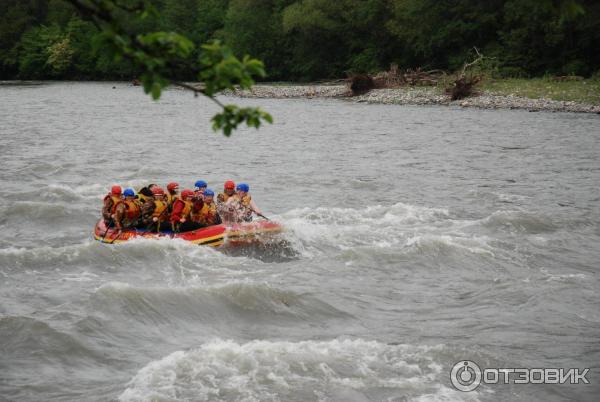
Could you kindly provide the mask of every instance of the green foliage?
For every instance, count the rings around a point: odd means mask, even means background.
[[[496,64],[489,69],[492,76],[590,75],[600,69],[600,1],[593,0],[310,0],[2,0],[0,4],[0,78],[60,78],[129,79],[143,75],[149,83],[149,93],[157,94],[172,80],[193,80],[198,78],[199,60],[208,60],[200,44],[216,39],[233,50],[231,55],[241,60],[247,53],[264,61],[271,80],[310,80],[333,77],[338,79],[348,73],[364,73],[384,69],[394,62],[405,68],[421,67],[455,70],[470,58],[470,51],[475,46]],[[89,6],[111,20],[81,18],[74,6]],[[254,79],[264,79],[264,74],[253,74]],[[229,66],[235,70],[242,67],[223,63]]]
[[[333,2],[328,0],[303,0],[294,3],[285,9],[282,16],[282,26],[287,35],[293,39],[293,50],[291,68],[294,75],[307,79],[327,77],[338,77],[347,72],[363,73],[384,67],[389,39],[382,22],[386,16],[385,2],[377,0],[341,0]]]
[[[69,67],[72,56],[72,50],[69,44],[69,39],[62,32],[58,25],[36,27],[29,30],[24,34],[20,42],[19,51],[19,74],[23,77],[39,78],[48,77],[57,77]]]
[[[254,127],[258,129],[261,124],[261,119],[271,124],[273,121],[271,115],[263,111],[259,108],[241,108],[235,105],[227,105],[223,107],[223,112],[216,115],[212,118],[213,126],[213,130],[217,131],[221,129],[226,136],[230,136],[231,132],[237,128],[241,123],[245,122],[248,127]]]
[[[66,71],[70,66],[72,61],[74,50],[71,45],[68,35],[49,46],[46,50],[48,55],[47,62],[51,67],[54,73],[60,74]]]
[[[215,97],[220,91],[237,87],[248,90],[254,83],[254,76],[265,77],[264,65],[258,60],[246,56],[241,60],[235,57],[231,50],[217,41],[201,46],[200,56],[197,60],[193,57],[195,48],[194,42],[184,35],[174,32],[154,31],[148,28],[154,21],[158,21],[161,15],[150,1],[134,0],[127,4],[106,0],[69,0],[83,17],[93,22],[99,29],[98,44],[112,55],[115,61],[128,60],[139,73],[144,91],[156,100],[160,98],[163,89],[173,83],[206,96],[222,107],[224,111],[213,117],[213,128],[222,129],[226,137],[244,121],[248,126],[259,128],[261,121],[272,122],[271,116],[257,108],[239,108],[234,105],[223,106]],[[64,61],[73,56],[67,38],[51,47],[52,52],[51,57],[54,69],[63,68]],[[197,71],[196,77],[204,86],[200,89],[178,81],[177,75],[183,67]],[[170,18],[183,18],[182,10],[174,3],[167,1],[166,4],[171,4]],[[184,5],[196,5],[186,1]],[[194,25],[188,21],[188,29]]]
[[[203,45],[199,60],[200,69],[198,77],[200,81],[205,83],[204,93],[209,96],[213,96],[217,93],[226,89],[234,89],[237,85],[242,89],[250,89],[254,83],[253,76],[264,77],[265,72],[263,63],[246,55],[241,61],[233,55],[232,50],[224,46],[218,41],[214,41],[211,43]]]

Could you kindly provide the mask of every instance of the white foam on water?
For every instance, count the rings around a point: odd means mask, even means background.
[[[439,252],[440,247],[473,253],[494,256],[493,248],[489,243],[490,239],[485,236],[476,236],[462,230],[479,224],[479,220],[462,220],[453,218],[447,209],[422,207],[399,203],[389,206],[368,206],[363,209],[339,208],[305,208],[292,210],[282,215],[281,220],[290,231],[289,240],[304,256],[315,256],[323,247],[333,247],[343,251],[359,247],[390,248],[409,253],[419,248],[425,251]]]
[[[63,259],[67,261],[72,261],[78,258],[82,252],[89,251],[97,247],[98,242],[90,239],[80,243],[58,247],[45,246],[33,248],[10,247],[8,248],[0,249],[0,257],[11,258],[15,261],[48,261],[57,258]]]
[[[468,237],[461,235],[443,235],[427,234],[409,238],[406,242],[407,247],[413,247],[419,249],[438,249],[445,247],[464,250],[470,253],[479,254],[486,254],[494,258],[495,255],[492,248],[489,244],[490,239],[484,236],[472,236]]]
[[[477,392],[467,395],[440,385],[440,376],[446,375],[441,365],[436,360],[436,356],[443,350],[443,346],[390,345],[378,342],[359,339],[337,339],[326,341],[255,341],[240,343],[230,340],[215,339],[192,350],[175,352],[142,368],[129,383],[126,390],[118,398],[122,401],[140,401],[155,400],[170,401],[187,400],[238,401],[381,400],[394,397],[421,398],[425,400],[477,400]]]
[[[181,275],[185,276],[186,283],[194,284],[203,282],[202,274],[208,271],[226,275],[230,277],[243,276],[250,274],[262,272],[261,269],[264,265],[261,261],[244,256],[231,256],[209,246],[200,246],[181,239],[165,237],[149,238],[139,237],[117,245],[106,245],[106,247],[114,247],[114,252],[123,254],[127,257],[146,259],[150,255],[165,261],[166,265],[179,269],[176,276],[167,280],[171,279],[176,283],[180,283]],[[172,275],[177,272],[170,270]],[[165,274],[170,273],[165,270]]]
[[[540,271],[544,276],[546,281],[569,282],[573,282],[586,279],[586,275],[582,273],[550,273],[546,268],[541,268]]]

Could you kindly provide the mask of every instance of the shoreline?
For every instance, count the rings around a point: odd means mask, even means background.
[[[517,109],[535,112],[541,111],[558,112],[591,113],[600,114],[600,105],[571,101],[561,101],[542,98],[536,99],[513,95],[502,95],[487,91],[482,91],[471,97],[460,100],[452,101],[448,95],[441,93],[437,87],[409,87],[374,89],[365,94],[357,96],[348,96],[349,91],[346,85],[275,85],[257,84],[250,90],[227,91],[225,94],[246,98],[299,99],[328,98],[335,98],[357,103],[409,105],[436,105],[470,107],[485,109]]]

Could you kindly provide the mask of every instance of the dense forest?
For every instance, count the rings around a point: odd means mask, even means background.
[[[239,0],[150,0],[159,11],[158,15],[143,22],[132,20],[131,32],[175,31],[198,43],[218,39],[231,47],[237,55],[249,54],[266,62],[268,80],[311,80],[343,77],[350,73],[371,72],[386,69],[393,62],[403,67],[454,70],[471,57],[473,47],[477,47],[487,58],[489,68],[501,76],[524,77],[558,74],[593,75],[600,71],[600,0]],[[139,74],[127,60],[117,60],[98,45],[98,30],[89,22],[81,19],[73,8],[64,0],[0,0],[0,79],[131,79]],[[190,79],[193,75],[188,67],[182,66],[179,79]]]

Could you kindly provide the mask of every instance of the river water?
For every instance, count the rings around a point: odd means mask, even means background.
[[[209,117],[218,110],[208,101],[178,90],[168,90],[158,103],[150,100],[140,89],[121,83],[43,83],[0,87],[0,401],[78,400],[165,401],[406,401],[595,400],[600,392],[600,189],[600,115],[356,104],[337,100],[222,100],[263,107],[273,114],[276,123],[257,131],[242,129],[227,138],[210,130]],[[203,178],[217,191],[226,179],[248,181],[254,198],[265,214],[285,224],[285,247],[222,251],[173,240],[145,240],[110,246],[92,240],[92,229],[99,216],[102,198],[113,183],[132,186],[176,180],[186,187]],[[471,393],[455,390],[450,381],[452,365],[468,358],[484,368],[590,368],[587,385],[483,384]]]

